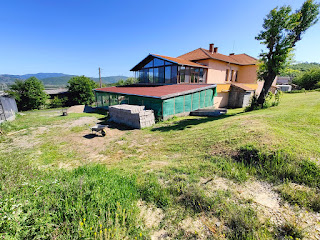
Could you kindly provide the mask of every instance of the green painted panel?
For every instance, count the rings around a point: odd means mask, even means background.
[[[162,101],[161,99],[147,98],[142,98],[143,102],[143,104],[146,108],[147,109],[155,110],[154,111],[156,117],[161,117],[162,113]]]
[[[167,116],[174,115],[174,98],[170,98],[172,99],[167,99],[163,101],[163,117]]]
[[[185,111],[183,112],[190,112],[191,110],[191,94],[187,95],[185,95]]]
[[[199,109],[199,101],[200,93],[198,92],[191,94],[193,95],[192,98],[192,110],[196,110]]]
[[[201,91],[200,94],[200,108],[204,108],[205,106],[205,91]]]
[[[209,107],[213,105],[213,89],[208,89],[206,90],[205,105],[207,107]]]
[[[177,96],[179,97],[175,97],[175,114],[182,113],[184,112],[184,96]]]

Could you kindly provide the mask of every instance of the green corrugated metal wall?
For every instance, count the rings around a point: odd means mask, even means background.
[[[96,91],[95,94],[97,103],[97,107],[107,107],[111,105],[115,105],[123,103],[127,103],[133,105],[144,105],[148,109],[153,109],[157,118],[164,118],[178,114],[193,111],[201,108],[213,106],[214,100],[214,96],[216,96],[216,89],[208,89],[202,91],[193,93],[164,100],[153,98],[144,97],[136,96],[123,95],[110,93],[105,93]]]

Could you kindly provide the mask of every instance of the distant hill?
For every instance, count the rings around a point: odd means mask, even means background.
[[[9,85],[13,83],[16,79],[24,80],[30,77],[34,76],[36,77],[43,82],[45,86],[66,86],[70,78],[76,76],[74,75],[69,75],[61,73],[37,73],[35,74],[14,75],[4,74],[0,74],[0,84],[5,83]],[[125,80],[129,77],[123,76],[109,76],[107,77],[102,77],[102,82],[106,84],[117,83],[120,79]],[[99,78],[94,78],[90,77],[93,81],[99,82]]]

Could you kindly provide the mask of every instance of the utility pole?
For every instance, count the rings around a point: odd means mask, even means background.
[[[100,88],[102,88],[101,74],[101,70],[99,66],[99,78],[100,84]]]

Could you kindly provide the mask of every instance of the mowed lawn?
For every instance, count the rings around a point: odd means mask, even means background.
[[[213,118],[197,117],[174,118],[142,130],[132,130],[119,126],[113,126],[108,129],[106,138],[90,135],[89,127],[98,122],[106,122],[104,114],[70,114],[66,117],[61,117],[61,110],[46,110],[25,112],[13,122],[6,123],[1,127],[5,134],[0,136],[0,235],[6,239],[285,239],[320,239],[320,92],[283,94],[280,106],[246,113],[241,109],[230,109],[227,115]]]

